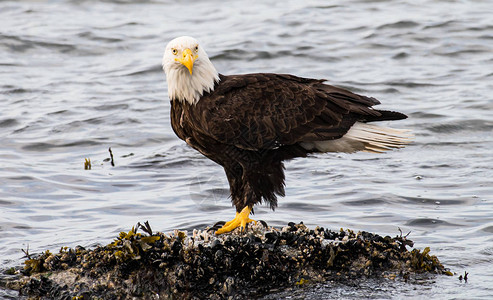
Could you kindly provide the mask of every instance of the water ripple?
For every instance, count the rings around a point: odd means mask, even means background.
[[[328,79],[330,83],[379,99],[382,103],[378,108],[403,111],[409,119],[382,125],[412,129],[415,141],[404,149],[379,155],[366,153],[344,154],[319,154],[286,163],[286,197],[279,199],[279,206],[274,213],[265,204],[255,208],[255,217],[274,225],[283,225],[290,221],[302,221],[311,226],[320,225],[337,230],[342,227],[394,235],[409,231],[418,248],[428,246],[454,273],[466,270],[474,275],[474,285],[465,289],[454,280],[436,278],[437,283],[425,288],[390,288],[375,298],[486,298],[491,295],[489,266],[492,235],[493,122],[491,88],[493,55],[491,9],[489,1],[464,2],[460,1],[357,1],[356,5],[347,1],[336,1],[330,4],[289,1],[281,3],[255,1],[246,6],[242,2],[196,1],[58,1],[56,5],[38,1],[1,1],[0,60],[0,137],[0,221],[2,266],[20,265],[22,254],[18,249],[29,246],[33,253],[48,249],[55,251],[63,246],[106,244],[118,233],[146,219],[157,230],[202,228],[235,215],[228,196],[229,188],[223,169],[177,139],[170,126],[167,87],[160,64],[163,50],[168,40],[183,34],[196,36],[205,46],[218,71],[224,74],[256,72],[278,72]],[[305,289],[299,289],[300,298],[315,299],[321,295],[361,298],[370,297],[364,289],[341,287],[334,295],[332,283],[310,296]],[[92,161],[92,170],[83,170],[86,157]],[[113,150],[115,166],[110,165],[109,147]]]

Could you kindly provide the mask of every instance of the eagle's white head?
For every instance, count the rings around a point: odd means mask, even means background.
[[[162,65],[167,77],[169,98],[172,100],[186,101],[190,104],[195,104],[205,92],[213,91],[215,83],[219,81],[219,75],[215,68],[209,59],[205,50],[201,47],[196,39],[187,36],[183,36],[174,39],[167,44],[163,58]]]

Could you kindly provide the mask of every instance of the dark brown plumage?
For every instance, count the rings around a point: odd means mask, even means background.
[[[371,107],[380,103],[376,99],[355,94],[344,89],[324,84],[322,80],[302,78],[290,75],[261,73],[255,74],[225,76],[221,75],[212,92],[204,94],[196,104],[171,99],[171,124],[177,136],[184,140],[192,147],[224,168],[229,182],[232,201],[238,213],[246,206],[251,208],[258,203],[265,200],[273,210],[277,205],[277,195],[284,196],[284,170],[283,161],[291,158],[308,156],[306,154],[319,150],[300,145],[304,143],[333,140],[343,137],[356,122],[367,122],[405,119],[405,115],[399,112],[376,110]]]

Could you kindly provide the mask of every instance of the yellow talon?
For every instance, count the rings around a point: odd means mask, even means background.
[[[239,213],[237,211],[235,217],[233,220],[226,222],[223,226],[223,228],[228,226],[234,222],[238,217]]]
[[[251,208],[247,206],[247,207],[243,208],[241,212],[240,213],[236,212],[236,215],[234,219],[226,223],[218,230],[214,233],[217,235],[224,233],[229,232],[241,226],[241,228],[246,228],[246,224],[252,222],[256,223],[256,221],[249,218],[249,216],[251,212]]]

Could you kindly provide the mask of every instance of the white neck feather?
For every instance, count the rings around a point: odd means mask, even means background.
[[[204,93],[213,91],[215,83],[219,81],[219,75],[215,68],[206,55],[199,55],[199,59],[195,63],[193,67],[193,74],[190,74],[188,70],[183,65],[174,63],[164,64],[163,67],[166,73],[168,88],[168,93],[171,100],[186,101],[190,104],[196,104]]]

